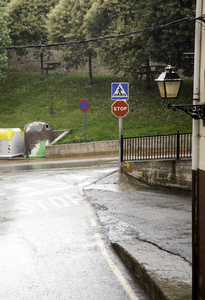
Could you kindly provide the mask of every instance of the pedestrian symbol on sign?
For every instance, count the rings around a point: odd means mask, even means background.
[[[119,97],[125,96],[126,98],[127,95],[122,87],[122,86],[120,83],[117,89],[114,94],[114,98],[115,97],[121,96]]]
[[[112,99],[115,100],[128,100],[129,96],[129,84],[127,83],[112,83]]]

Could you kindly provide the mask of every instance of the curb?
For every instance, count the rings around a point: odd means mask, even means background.
[[[190,264],[178,256],[168,253],[149,243],[138,240],[128,240],[130,241],[116,242],[110,242],[113,248],[124,262],[127,266],[129,270],[134,276],[150,297],[154,300],[192,300],[191,275],[191,268]]]
[[[119,160],[118,157],[99,157],[101,156],[93,158],[93,157],[87,158],[83,157],[79,157],[74,159],[73,158],[53,159],[48,159],[44,158],[40,159],[13,159],[8,161],[4,160],[0,161],[0,172],[16,172],[24,170],[25,171],[29,171],[41,169],[52,169],[56,168],[58,169],[69,168],[92,167],[113,165],[115,168],[117,165]]]

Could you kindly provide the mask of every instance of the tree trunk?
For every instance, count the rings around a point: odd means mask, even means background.
[[[93,84],[92,69],[92,56],[93,55],[89,54],[89,84],[92,85]]]
[[[151,87],[151,71],[149,63],[149,59],[147,59],[146,64],[146,80],[147,84],[145,85],[147,85],[147,89],[150,89]]]
[[[44,76],[43,63],[44,62],[43,51],[40,55],[41,63],[41,80],[44,80]]]

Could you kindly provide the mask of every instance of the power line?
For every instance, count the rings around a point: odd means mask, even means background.
[[[147,32],[151,32],[164,29],[169,27],[182,25],[184,24],[191,23],[198,20],[205,22],[205,15],[200,16],[196,18],[197,17],[191,17],[174,21],[166,24],[160,25],[154,27],[150,27],[129,32],[121,34],[98,37],[85,40],[75,41],[65,42],[61,42],[49,44],[28,45],[12,46],[4,47],[0,47],[0,50],[22,49],[27,48],[44,48],[49,47],[66,46],[70,46],[80,44],[86,44],[92,42],[96,42],[106,40],[108,39],[121,38],[128,36],[134,35]]]

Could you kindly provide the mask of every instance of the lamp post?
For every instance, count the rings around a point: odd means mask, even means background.
[[[161,73],[159,77],[155,81],[157,82],[159,91],[161,98],[166,99],[170,99],[177,98],[179,94],[180,89],[182,82],[182,80],[177,73],[173,71],[173,69],[170,64],[166,67],[166,71]],[[168,103],[168,107],[170,110],[170,108],[175,111],[179,109],[183,111],[189,115],[194,119],[196,120],[201,119],[203,120],[203,124],[205,127],[205,105],[174,105],[170,103]]]

